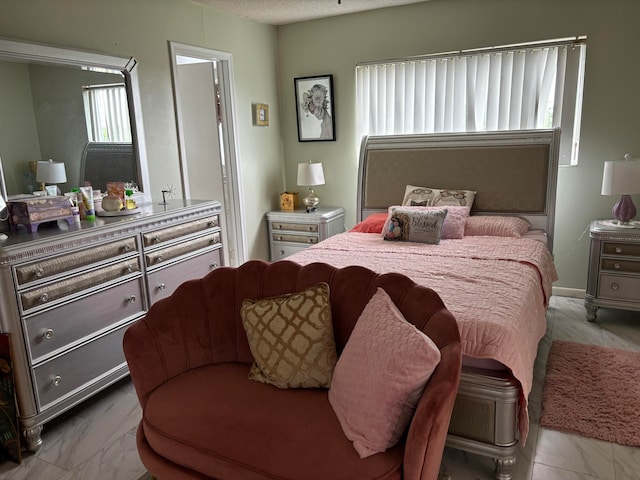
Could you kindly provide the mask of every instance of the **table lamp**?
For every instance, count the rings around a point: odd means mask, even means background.
[[[630,196],[630,195],[640,193],[640,159],[632,159],[630,155],[626,153],[624,161],[605,161],[604,168],[601,195],[622,195],[611,211],[613,215],[620,225],[628,224],[636,215],[636,208]]]
[[[47,161],[38,161],[36,169],[36,181],[41,183],[41,190],[45,190],[46,184],[53,184],[66,183],[67,181],[66,173],[64,163],[60,162],[54,162],[51,159]],[[59,189],[56,185],[56,193],[59,193]]]
[[[298,163],[297,186],[309,186],[307,196],[301,200],[306,207],[307,212],[314,212],[319,204],[319,198],[315,193],[312,187],[317,185],[321,185],[325,184],[322,163],[311,163],[311,160],[307,163]]]

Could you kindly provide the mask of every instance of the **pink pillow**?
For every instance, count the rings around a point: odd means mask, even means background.
[[[371,233],[375,233],[380,234],[387,218],[387,213],[375,213],[370,215],[365,219],[361,222],[355,225],[349,232]]]
[[[328,395],[329,400],[347,438],[352,441],[359,456],[363,458],[386,450],[397,443],[407,428],[426,384],[440,361],[440,351],[430,338],[406,320],[385,291],[379,287],[363,310],[336,365]]]
[[[460,239],[464,237],[465,233],[465,225],[470,213],[470,207],[466,206],[445,206],[435,207],[431,206],[427,207],[421,206],[391,206],[388,210],[386,221],[381,231],[386,231],[391,217],[392,209],[400,209],[403,211],[414,211],[421,212],[436,211],[446,209],[447,213],[442,228],[440,239]]]
[[[530,227],[530,223],[526,220],[522,218],[513,216],[490,216],[492,215],[480,216],[471,216],[467,218],[464,231],[464,236],[486,236],[509,237],[520,237],[526,233]]]

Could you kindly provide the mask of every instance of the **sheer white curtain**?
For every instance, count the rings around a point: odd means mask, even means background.
[[[581,101],[581,66],[584,61],[583,45],[570,44],[511,49],[495,49],[373,64],[359,65],[356,70],[357,120],[358,136],[422,133],[462,132],[549,128],[561,125],[564,136],[574,134],[574,125],[579,126],[579,105]],[[577,156],[577,141],[567,143],[569,151],[560,157],[569,165]],[[572,110],[576,113],[571,116],[565,113]]]
[[[121,85],[100,85],[84,87],[84,101],[88,135],[91,142],[120,142],[127,143],[131,142],[131,135],[129,114],[125,86]]]

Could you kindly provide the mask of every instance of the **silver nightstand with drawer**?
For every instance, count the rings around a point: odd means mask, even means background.
[[[590,231],[591,238],[587,289],[585,298],[586,318],[590,321],[595,321],[598,308],[605,307],[640,311],[640,228],[632,228],[616,227],[605,221],[596,221],[591,224]]]
[[[282,211],[267,212],[267,220],[269,233],[270,257],[272,261],[280,260],[292,254],[305,249],[331,236],[344,231],[344,209],[337,207],[320,207],[314,212],[307,213],[306,210]]]

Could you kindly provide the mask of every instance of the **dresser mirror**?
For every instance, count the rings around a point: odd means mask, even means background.
[[[141,193],[138,202],[150,202],[150,189],[137,74],[137,63],[134,57],[123,57],[10,39],[0,38],[0,165],[0,190],[10,196],[28,194],[41,189],[35,177],[36,161],[51,159],[55,162],[64,162],[67,182],[58,186],[63,192],[90,182],[96,189],[104,188],[104,181],[134,182]],[[99,154],[90,165],[88,155],[86,169],[84,162],[85,154],[98,150]],[[127,146],[128,157],[124,159],[111,154],[115,150],[122,150]],[[118,114],[118,121],[100,120],[101,117],[110,117],[114,112]]]

